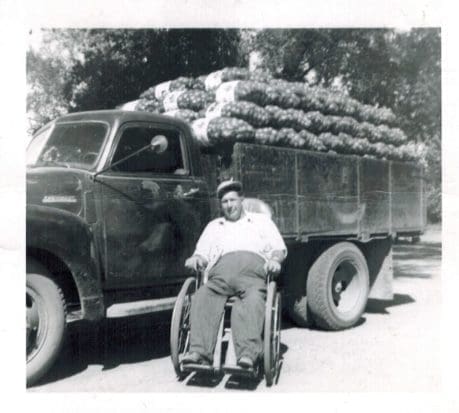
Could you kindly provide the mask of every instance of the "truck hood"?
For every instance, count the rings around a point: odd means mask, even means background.
[[[36,205],[65,210],[74,214],[81,216],[83,212],[83,187],[89,176],[88,172],[82,170],[44,167],[40,168],[27,169],[26,178],[26,199],[27,205]]]

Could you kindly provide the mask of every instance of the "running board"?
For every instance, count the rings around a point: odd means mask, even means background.
[[[173,309],[177,297],[165,297],[167,298],[154,299],[139,301],[124,303],[113,304],[106,309],[106,318],[116,318],[136,315],[157,312]]]

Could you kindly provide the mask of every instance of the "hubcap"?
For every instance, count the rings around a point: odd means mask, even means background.
[[[39,351],[43,344],[47,332],[46,312],[40,296],[33,290],[27,287],[26,298],[26,348],[27,362],[34,358]]]
[[[360,280],[358,270],[355,265],[348,261],[344,261],[336,269],[332,279],[331,290],[331,296],[337,311],[341,313],[345,313],[353,309],[360,299],[361,289],[359,284]]]
[[[335,293],[339,294],[340,293],[343,291],[343,285],[341,281],[340,281],[338,282],[337,282],[334,289]]]

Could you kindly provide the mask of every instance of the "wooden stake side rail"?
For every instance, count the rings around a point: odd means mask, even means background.
[[[424,172],[422,167],[413,163],[380,160],[354,156],[312,152],[304,150],[242,143],[238,143],[234,146],[231,162],[221,162],[216,155],[203,155],[203,162],[207,181],[211,188],[216,187],[218,180],[230,177],[240,180],[243,184],[245,196],[262,199],[269,204],[273,211],[273,218],[283,235],[289,238],[293,236],[298,240],[312,236],[344,236],[365,241],[374,237],[409,234],[422,234],[426,224],[426,216],[424,202]],[[218,203],[216,199],[211,200],[216,215],[218,209]]]

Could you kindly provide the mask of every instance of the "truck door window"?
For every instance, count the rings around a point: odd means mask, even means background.
[[[135,173],[186,174],[180,136],[180,132],[176,130],[139,126],[132,126],[124,129],[115,152],[112,162],[113,163],[126,157],[136,151],[150,144],[153,138],[158,135],[163,135],[167,140],[167,149],[160,154],[148,149],[120,163],[111,169],[117,172]]]

